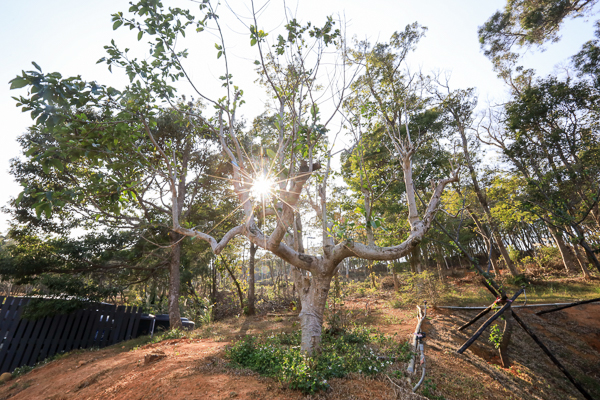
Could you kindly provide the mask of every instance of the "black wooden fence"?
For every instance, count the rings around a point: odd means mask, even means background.
[[[110,304],[98,304],[68,315],[58,315],[31,321],[21,318],[24,307],[30,302],[31,298],[5,297],[0,296],[1,307],[0,312],[0,373],[7,372],[12,372],[15,368],[27,365],[31,366],[40,361],[59,353],[82,348],[96,347],[100,348],[137,337],[137,332],[142,310],[138,308],[129,306],[117,306]]]

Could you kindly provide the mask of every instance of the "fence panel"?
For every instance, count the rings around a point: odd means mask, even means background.
[[[12,303],[14,307],[12,313],[13,317],[12,322],[4,337],[4,342],[0,351],[0,372],[7,372],[10,368],[10,364],[11,362],[19,342],[20,338],[23,334],[27,324],[27,321],[22,321],[20,317],[24,309],[24,305],[28,303],[30,299],[24,298],[14,298]],[[16,341],[12,341],[14,337]]]
[[[58,353],[80,348],[97,347],[103,347],[136,337],[142,310],[142,308],[119,306],[108,304],[93,304],[89,308],[80,310],[68,315],[58,315],[31,321],[21,318],[24,309],[31,299],[0,296],[0,373],[11,372],[16,368],[25,365],[32,365]]]

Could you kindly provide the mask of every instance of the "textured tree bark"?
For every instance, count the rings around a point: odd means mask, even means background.
[[[302,306],[302,310],[299,316],[301,322],[302,334],[301,350],[307,354],[312,355],[320,349],[322,328],[323,324],[323,317],[332,277],[327,275],[314,275],[310,277],[303,275],[300,291],[299,289]]]
[[[574,226],[576,230],[576,234],[580,237],[579,243],[584,249],[587,256],[588,260],[592,265],[596,267],[599,272],[600,272],[600,262],[593,251],[592,250],[587,242],[583,237],[582,233],[579,230],[579,229]]]
[[[393,279],[394,289],[396,292],[399,290],[399,284],[397,275],[395,271],[393,269],[392,271],[392,275]]]
[[[420,251],[419,247],[415,247],[412,251],[411,253],[410,260],[411,271],[414,273],[418,273],[422,272],[420,262]]]
[[[369,260],[367,266],[367,270],[368,270],[371,281],[372,287],[376,289],[377,288],[376,283],[376,279],[375,274],[373,269],[374,263],[374,261],[373,260]]]
[[[247,315],[255,315],[255,256],[257,248],[255,244],[251,242],[249,251],[248,276],[248,294],[247,311]]]
[[[509,254],[498,232],[495,229],[493,235],[507,267],[513,277],[518,275],[518,272],[513,262],[510,258]],[[491,219],[491,213],[489,217]]]
[[[589,277],[589,272],[587,267],[589,262],[586,256],[582,250],[577,246],[579,245],[573,245],[573,250],[575,254],[581,269],[585,277]]]
[[[568,245],[564,241],[562,236],[559,231],[555,228],[548,226],[552,236],[559,249],[563,263],[568,274],[569,273],[574,270],[575,265],[575,261]]]
[[[444,282],[446,281],[446,277],[443,264],[443,259],[442,250],[439,246],[435,246],[435,260],[438,271],[438,273],[440,281]]]
[[[301,301],[302,311],[299,315],[302,327],[302,350],[306,353],[312,354],[320,345],[324,310],[331,280],[337,272],[337,267],[346,258],[355,257],[367,260],[387,261],[398,259],[405,256],[419,245],[434,220],[444,188],[450,183],[458,181],[457,171],[453,171],[452,177],[439,181],[434,188],[422,217],[418,216],[415,198],[415,192],[412,179],[411,158],[416,149],[409,140],[400,146],[399,152],[401,156],[409,212],[408,218],[411,229],[409,236],[405,241],[395,246],[379,247],[372,243],[366,245],[349,239],[345,239],[336,244],[329,230],[333,223],[327,221],[326,177],[319,188],[321,207],[317,207],[317,213],[323,221],[323,255],[317,256],[303,253],[301,231],[298,227],[300,219],[295,216],[295,207],[305,184],[313,172],[320,168],[320,164],[300,159],[298,170],[294,172],[293,163],[289,171],[289,187],[283,182],[280,187],[281,207],[273,210],[277,215],[277,222],[271,233],[267,235],[256,222],[254,203],[251,199],[248,190],[251,184],[243,175],[244,164],[240,150],[237,159],[225,142],[224,126],[221,121],[219,135],[223,149],[232,161],[234,178],[232,182],[247,221],[231,229],[218,241],[210,235],[193,229],[183,228],[179,223],[177,213],[173,213],[173,230],[181,234],[201,239],[209,243],[214,254],[218,255],[231,239],[239,235],[247,237],[254,246],[258,246],[271,253],[297,268],[306,271],[296,286]],[[294,227],[292,231],[294,245],[286,241],[290,227]],[[235,138],[234,132],[230,129],[230,135]]]
[[[178,329],[182,327],[179,306],[180,282],[180,270],[181,248],[181,242],[178,242],[182,236],[172,231],[170,235],[172,245],[171,250],[171,256],[169,268],[169,283],[168,306],[170,329]]]

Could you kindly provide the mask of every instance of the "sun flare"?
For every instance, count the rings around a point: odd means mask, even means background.
[[[252,187],[250,190],[251,194],[255,199],[266,200],[273,196],[275,189],[275,182],[272,178],[264,176],[260,176],[255,178],[253,182]]]

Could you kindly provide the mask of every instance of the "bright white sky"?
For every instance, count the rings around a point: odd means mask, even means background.
[[[119,0],[86,1],[78,0],[23,0],[19,1],[4,1],[0,15],[0,36],[2,55],[0,74],[0,118],[3,134],[0,156],[0,206],[6,205],[10,198],[18,195],[20,188],[8,173],[10,159],[21,155],[16,139],[31,123],[30,115],[21,113],[11,98],[25,91],[9,91],[8,81],[24,70],[33,69],[31,61],[37,62],[45,72],[59,71],[63,76],[81,75],[85,80],[93,80],[119,88],[127,84],[120,71],[110,74],[104,64],[96,64],[97,60],[105,55],[103,47],[114,38],[117,44],[135,46],[135,33],[123,28],[113,33],[110,13],[127,10],[129,1]],[[311,21],[318,25],[324,22],[326,16],[340,13],[347,21],[348,36],[363,39],[387,41],[392,33],[415,21],[429,28],[428,33],[410,59],[413,66],[426,72],[436,70],[452,71],[451,85],[455,88],[477,87],[481,105],[492,99],[499,101],[505,97],[505,88],[492,71],[491,64],[480,51],[476,30],[497,10],[503,7],[505,0],[424,0],[420,1],[396,0],[302,0],[299,4],[289,0],[287,4],[302,22]],[[264,110],[264,97],[260,91],[252,90],[255,75],[252,62],[256,57],[256,47],[249,48],[249,31],[231,14],[224,0],[219,11],[223,28],[229,31],[227,41],[234,80],[246,93],[247,104],[240,110],[248,121]],[[562,41],[548,46],[547,51],[527,54],[522,61],[524,66],[536,69],[541,76],[552,72],[556,65],[565,61],[593,36],[593,20],[576,19],[567,22],[561,31]],[[190,31],[188,35],[194,38],[185,44],[195,56],[189,60],[187,68],[193,78],[215,98],[222,93],[212,95],[212,91],[220,86],[217,77],[223,74],[221,60],[217,61],[214,47],[215,39],[208,34],[194,35]],[[272,0],[259,20],[259,27],[268,32],[281,28],[285,21],[283,14],[283,2]],[[232,0],[228,3],[242,18],[249,17],[249,2]],[[174,4],[183,8],[195,9],[196,5],[192,2],[163,0],[166,5]],[[7,230],[7,216],[0,214],[0,233]],[[257,8],[264,4],[261,0],[257,0]],[[187,87],[182,87],[184,93],[191,93]]]

